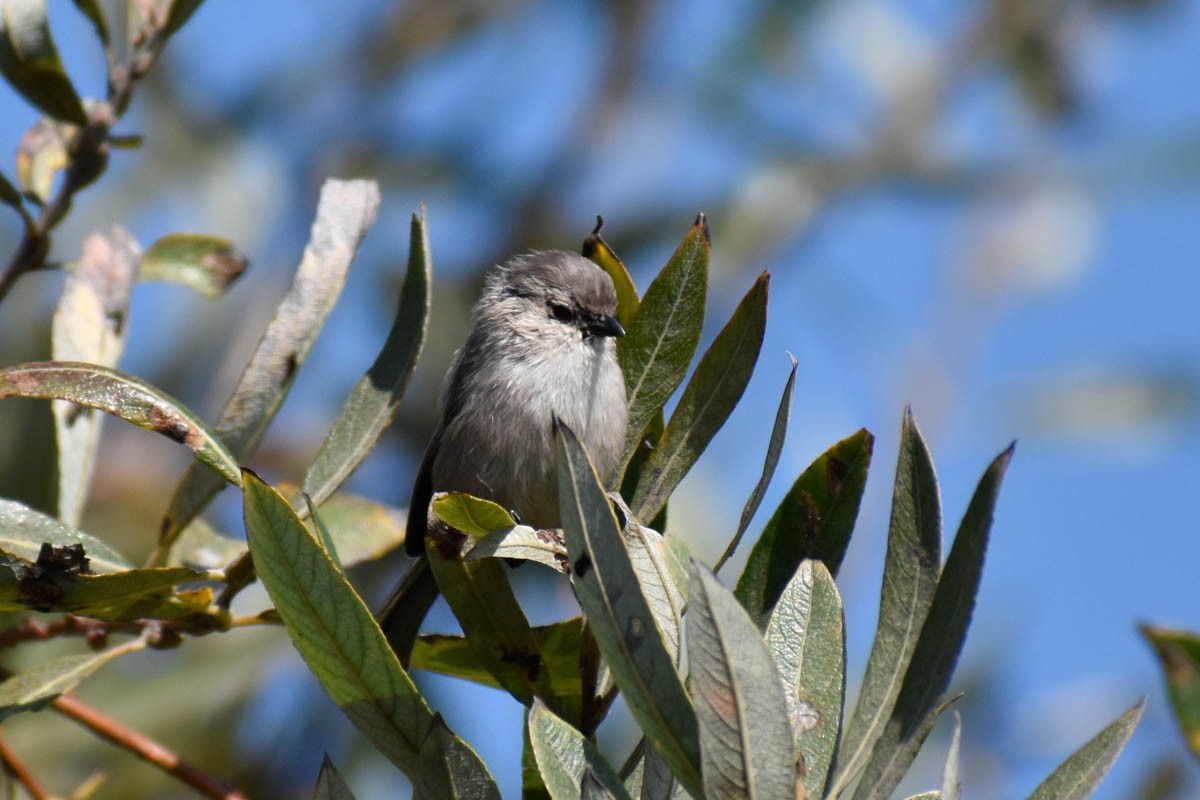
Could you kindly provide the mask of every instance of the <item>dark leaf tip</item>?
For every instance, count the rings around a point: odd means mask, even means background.
[[[604,221],[602,216],[598,214],[596,217],[596,223],[591,233],[592,236],[599,236],[601,232],[604,225]]]

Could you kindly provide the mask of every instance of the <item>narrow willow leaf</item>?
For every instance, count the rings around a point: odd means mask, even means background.
[[[319,509],[321,517],[328,529],[342,565],[348,567],[378,558],[399,546],[404,541],[406,516],[401,509],[374,501],[358,495],[340,492],[324,502]]]
[[[673,800],[678,796],[688,796],[683,793],[674,777],[665,763],[653,748],[644,748],[625,784],[628,795],[639,800]]]
[[[856,521],[873,449],[874,437],[863,429],[831,447],[801,474],[771,518],[752,550],[735,591],[740,600],[760,626],[765,623],[776,600],[803,559],[818,559],[824,562],[832,575],[836,576]]]
[[[581,783],[585,769],[591,769],[603,788],[615,797],[628,798],[616,771],[577,729],[557,716],[540,701],[535,701],[529,714],[529,731],[531,746],[540,775],[553,800],[579,800],[581,796]]]
[[[554,696],[562,698],[579,696],[582,684],[578,668],[582,617],[575,617],[551,625],[534,627],[532,631],[543,660],[543,667],[551,684]],[[417,668],[467,680],[497,689],[503,688],[492,673],[479,662],[465,637],[437,634],[428,634],[418,637],[412,654],[411,667]]]
[[[1117,758],[1136,727],[1144,710],[1146,701],[1142,700],[1103,730],[1065,761],[1030,795],[1029,800],[1085,800],[1091,797]]]
[[[744,392],[758,358],[765,330],[769,276],[764,271],[741,301],[727,324],[714,340],[685,388],[660,440],[646,460],[630,505],[640,519],[653,519],[666,504],[668,497],[706,448],[714,435],[722,427]]]
[[[421,213],[412,215],[408,265],[397,313],[384,345],[372,365],[352,390],[304,477],[303,489],[319,505],[339,487],[375,446],[381,434],[390,424],[414,370],[424,342],[431,299],[431,259],[422,208]]]
[[[1200,756],[1200,636],[1192,632],[1172,630],[1143,624],[1138,629],[1153,648],[1162,668],[1173,711],[1187,745],[1194,754]]]
[[[234,485],[240,485],[241,478],[235,458],[222,444],[214,433],[181,404],[151,385],[119,371],[90,364],[66,362],[29,362],[0,370],[0,398],[15,396],[46,399],[59,399],[112,414],[140,427],[157,432],[192,449],[197,460]]]
[[[699,767],[699,746],[696,716],[667,647],[658,633],[652,609],[643,593],[606,494],[582,445],[570,429],[556,421],[555,436],[560,510],[567,541],[575,592],[606,662],[636,721],[689,792],[696,796],[703,795]]]
[[[679,586],[671,563],[672,555],[667,552],[664,537],[656,531],[641,525],[617,494],[610,495],[617,509],[630,560],[637,576],[638,582],[652,612],[657,629],[677,667],[681,663],[682,647],[683,614],[686,606],[686,594]]]
[[[53,359],[60,362],[83,362],[115,368],[124,348],[126,327],[138,254],[137,243],[121,227],[115,227],[109,235],[92,234],[84,242],[81,258],[75,270],[67,275],[52,323],[51,347]],[[92,409],[85,409],[65,401],[54,401],[52,405],[58,451],[58,516],[66,524],[79,525],[91,479],[103,418]]]
[[[323,758],[322,763],[313,795],[313,800],[355,800],[354,796],[327,754]]]
[[[495,531],[478,540],[465,556],[466,561],[471,562],[486,558],[500,558],[526,560],[542,564],[564,574],[569,573],[567,550],[561,532],[557,530],[538,530],[522,524],[508,528]]]
[[[99,668],[118,657],[145,648],[145,640],[137,639],[122,645],[97,653],[63,656],[27,669],[0,683],[0,721],[20,712],[40,710],[62,694],[71,691]]]
[[[701,213],[667,264],[648,288],[624,337],[618,341],[618,354],[625,380],[629,413],[625,463],[629,460],[639,444],[642,431],[684,378],[700,340],[706,301],[710,244],[706,220]]]
[[[517,524],[509,512],[495,502],[475,497],[464,492],[440,493],[432,499],[431,507],[438,518],[455,529],[474,536],[483,536],[491,532],[511,528]]]
[[[175,233],[160,238],[145,251],[138,266],[137,278],[140,282],[164,281],[178,284],[211,298],[219,297],[244,273],[248,263],[246,257],[227,239],[201,234]]]
[[[934,594],[941,564],[941,509],[936,477],[930,454],[910,411],[906,409],[903,420],[877,628],[856,707],[847,727],[839,755],[841,762],[830,793],[838,797],[865,767],[875,745],[889,721]]]
[[[106,18],[103,9],[98,0],[73,0],[74,5],[86,16],[91,23],[101,43],[106,45],[110,42],[110,37]]]
[[[699,562],[693,561],[687,631],[690,693],[696,703],[705,796],[769,799],[795,797],[797,780],[796,755],[782,680],[769,650],[758,629],[735,597]]]
[[[845,630],[842,604],[834,580],[822,561],[804,560],[782,593],[766,627],[766,640],[786,686],[792,689],[795,713],[793,720],[797,750],[805,767],[804,783],[807,797],[823,798],[840,732],[845,691]]]
[[[941,787],[939,796],[945,800],[959,800],[960,796],[961,786],[959,775],[959,768],[962,726],[961,717],[957,711],[954,714],[954,729],[943,769]]]
[[[0,498],[0,550],[30,561],[35,561],[44,542],[59,547],[81,544],[89,561],[89,568],[94,573],[113,573],[132,569],[133,565],[104,542],[97,538],[18,502]]]
[[[979,586],[995,507],[1003,478],[1014,451],[1011,446],[993,461],[981,479],[960,525],[911,658],[890,719],[875,745],[854,797],[858,800],[885,800],[906,774],[939,715],[938,705],[949,683],[966,636]]]
[[[239,460],[249,455],[276,414],[343,287],[347,271],[364,236],[374,222],[379,203],[378,185],[371,181],[326,181],[322,188],[316,217],[306,249],[291,285],[244,370],[215,427],[223,443]],[[206,506],[222,485],[206,474],[190,468],[182,479],[172,499],[161,529],[159,552],[164,552],[189,522]]]
[[[324,523],[308,495],[304,495],[309,523],[335,566],[340,571],[344,571],[344,565],[341,560],[335,543],[328,528]]]
[[[623,327],[628,328],[636,315],[640,302],[636,288],[628,271],[622,261],[601,236],[604,220],[598,216],[596,226],[588,237],[583,241],[582,255],[602,267],[612,280],[617,295],[617,307],[616,318]]]
[[[5,580],[0,588],[0,610],[33,610],[47,612],[67,612],[112,621],[130,619],[128,608],[149,598],[166,598],[177,584],[202,579],[206,575],[185,567],[149,568],[97,575],[79,574],[75,565],[76,554],[68,551],[60,557],[62,551],[52,552],[48,560],[42,553],[35,562],[25,561],[9,554],[0,554],[8,563],[3,572],[15,574],[15,584]]]
[[[16,175],[19,184],[26,197],[43,206],[50,202],[56,176],[70,164],[70,158],[63,130],[59,123],[48,117],[41,118],[23,134],[18,144],[16,164]]]
[[[776,469],[785,439],[790,418],[792,399],[796,376],[797,360],[789,353],[791,368],[778,407],[760,479],[754,488],[744,507],[735,533],[726,549],[714,566],[714,572],[718,572],[736,550],[743,536],[759,507]]]
[[[49,29],[46,0],[6,0],[0,7],[0,71],[11,85],[29,102],[54,118],[79,125],[86,125],[87,117],[81,101],[65,71]]]
[[[373,616],[284,497],[247,470],[244,490],[246,531],[257,570],[297,650],[337,705],[383,754],[410,777],[416,790],[434,792],[433,796],[499,798],[499,792],[482,762],[465,744],[448,732],[429,708],[388,645]],[[472,794],[455,794],[449,770],[461,770],[461,779],[478,788]],[[446,735],[452,747],[441,746]]]
[[[617,790],[610,789],[600,777],[595,769],[590,765],[584,768],[581,779],[580,796],[583,800],[620,800],[628,797],[621,786]]]
[[[438,587],[456,617],[478,662],[495,676],[498,682],[520,702],[529,706],[536,693],[553,703],[554,698],[543,670],[542,658],[528,621],[512,590],[503,564],[492,559],[469,563],[463,562],[450,541],[427,548],[427,553]],[[459,537],[458,544],[462,544],[466,538]]]
[[[939,791],[934,790],[934,791],[923,792],[910,796],[905,800],[940,800],[941,795]]]

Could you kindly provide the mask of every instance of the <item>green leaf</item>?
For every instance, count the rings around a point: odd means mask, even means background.
[[[457,619],[478,662],[494,675],[498,682],[520,702],[530,705],[535,694],[554,704],[555,698],[544,672],[542,658],[528,622],[512,590],[503,563],[491,559],[465,563],[455,548],[467,541],[460,533],[457,539],[440,541],[426,551],[439,588]]]
[[[490,533],[477,540],[464,557],[465,562],[473,562],[485,558],[500,558],[526,560],[542,564],[564,574],[569,572],[566,545],[559,530],[538,530],[522,524]]]
[[[854,797],[858,800],[885,800],[905,776],[925,739],[932,730],[940,711],[938,705],[949,683],[966,636],[980,582],[995,507],[1003,478],[1014,451],[1011,445],[991,463],[979,483],[958,530],[949,556],[941,574],[890,718],[865,767]]]
[[[381,434],[390,424],[414,370],[424,342],[431,299],[431,259],[422,208],[421,214],[412,214],[408,266],[397,313],[384,345],[370,368],[354,387],[305,475],[302,488],[319,505],[339,487],[375,446]]]
[[[70,159],[60,124],[47,117],[41,118],[23,134],[18,144],[16,163],[16,176],[22,191],[33,201],[44,206],[50,202],[54,180],[57,174],[69,165]]]
[[[780,596],[767,624],[765,637],[785,684],[793,689],[795,742],[805,768],[804,783],[808,797],[823,798],[840,732],[845,691],[845,629],[842,605],[835,583],[824,563],[818,560],[804,560]]]
[[[323,758],[322,763],[313,795],[313,800],[355,800],[354,796],[327,754]]]
[[[642,431],[683,380],[700,340],[706,301],[710,244],[706,220],[701,214],[667,264],[648,288],[625,336],[618,341],[618,354],[625,380],[629,413],[624,463],[628,463],[640,442]]]
[[[578,669],[582,617],[576,617],[550,625],[533,627],[533,634],[555,696],[562,698],[577,697],[581,690],[581,676]],[[472,648],[465,637],[437,634],[429,634],[418,637],[412,654],[411,667],[467,680],[497,689],[503,688],[492,673],[485,668],[475,656]]]
[[[1065,761],[1030,795],[1029,800],[1084,800],[1091,797],[1117,758],[1136,727],[1144,710],[1146,701],[1142,700],[1103,730]]]
[[[10,206],[19,211],[23,211],[23,199],[21,193],[6,175],[0,172],[0,203]]]
[[[668,497],[706,448],[714,435],[723,425],[743,394],[757,361],[765,330],[769,275],[763,272],[735,310],[729,322],[719,334],[703,357],[682,395],[661,438],[644,464],[631,504],[638,518],[652,519],[665,507]]]
[[[106,367],[115,367],[123,351],[133,283],[137,262],[137,244],[126,231],[115,225],[110,235],[92,234],[84,242],[82,256],[75,270],[66,276],[52,323],[51,345],[53,360],[61,362],[84,362]],[[58,451],[58,515],[66,524],[77,525],[81,518],[91,479],[100,432],[102,416],[67,402],[53,402],[52,407]]]
[[[703,795],[699,768],[699,744],[696,716],[670,653],[658,631],[653,612],[643,592],[608,499],[587,454],[573,432],[556,420],[555,439],[560,510],[571,563],[574,589],[598,645],[639,726],[692,795]]]
[[[46,0],[6,0],[0,7],[0,71],[6,79],[27,101],[57,119],[79,125],[87,125],[87,117],[81,101],[65,71],[49,29]]]
[[[961,738],[961,717],[957,711],[954,714],[954,729],[943,770],[941,788],[939,796],[945,800],[959,800],[961,788],[961,782],[959,776],[959,769]]]
[[[342,565],[348,567],[378,558],[399,546],[404,541],[406,516],[402,510],[353,494],[341,492],[326,500],[319,508],[321,518],[328,529]]]
[[[344,571],[344,565],[340,558],[338,550],[329,530],[318,513],[315,506],[307,495],[304,495],[309,522],[313,531],[316,535],[332,561],[339,571]]]
[[[330,179],[324,183],[310,239],[291,285],[238,381],[215,426],[221,440],[238,459],[247,457],[257,444],[282,403],[342,289],[350,265],[360,243],[375,220],[379,202],[378,185],[371,181],[339,181]],[[222,486],[204,473],[190,468],[182,479],[169,506],[161,529],[159,552],[164,553],[186,525],[205,507]]]
[[[103,541],[82,531],[15,501],[0,498],[0,550],[30,561],[36,560],[44,542],[61,547],[79,544],[83,546],[91,571],[97,573],[113,573],[132,569],[133,565]]]
[[[797,361],[789,352],[788,356],[791,363],[791,369],[780,400],[760,478],[744,506],[738,527],[728,546],[714,566],[714,572],[718,572],[736,550],[743,536],[759,507],[776,469],[786,435],[790,417],[792,397],[796,377]]]
[[[905,800],[940,800],[941,795],[939,791],[934,790],[934,791],[923,792],[910,796]]]
[[[678,794],[683,795],[679,785],[661,757],[651,747],[643,750],[625,784],[628,793],[639,800],[673,800]]]
[[[1200,756],[1200,636],[1192,632],[1172,630],[1162,627],[1143,624],[1139,626],[1139,630],[1153,648],[1162,668],[1173,711],[1187,745],[1194,755]]]
[[[155,242],[143,253],[138,269],[138,281],[163,281],[176,283],[211,298],[219,297],[242,275],[247,266],[247,259],[231,242],[222,238],[200,234],[175,233],[166,235]]]
[[[832,575],[836,576],[855,524],[871,458],[874,437],[863,429],[831,447],[801,474],[771,518],[752,550],[735,591],[740,600],[760,626],[764,625],[776,600],[803,559],[818,559],[824,562]]]
[[[106,45],[110,42],[110,37],[106,18],[103,10],[98,0],[73,0],[74,5],[88,18],[102,44]]]
[[[0,721],[20,712],[40,710],[64,693],[71,691],[99,668],[118,657],[145,648],[145,640],[137,639],[122,645],[97,653],[63,656],[30,668],[0,682]]]
[[[491,532],[511,528],[517,524],[509,512],[494,502],[476,497],[464,492],[450,492],[440,494],[434,497],[431,504],[434,514],[443,522],[455,529],[474,536],[483,536]]]
[[[830,793],[838,797],[865,766],[892,713],[935,591],[941,564],[941,517],[939,492],[930,453],[908,408],[903,418],[877,629],[856,706],[845,733],[839,755],[841,762]]]
[[[241,478],[235,458],[218,439],[216,435],[186,408],[158,389],[130,375],[111,369],[90,364],[66,362],[31,362],[0,369],[0,398],[15,396],[34,398],[67,400],[78,405],[101,410],[140,427],[157,432],[192,449],[197,460],[231,483],[240,485]]]
[[[792,727],[787,714],[787,700],[780,675],[757,626],[734,597],[705,566],[693,560],[687,631],[690,693],[696,703],[705,797],[776,798],[796,797],[798,777]]]
[[[499,798],[499,792],[482,762],[465,743],[451,734],[429,708],[388,645],[373,616],[284,497],[247,470],[244,487],[246,532],[259,574],[293,642],[310,669],[347,716],[380,751],[412,779],[415,792],[423,791],[429,796]],[[470,791],[454,790],[463,782]]]
[[[585,770],[590,768],[605,790],[620,798],[628,797],[615,770],[578,730],[554,714],[540,700],[534,702],[529,715],[529,734],[535,761],[546,788],[553,800],[579,800],[581,796],[581,783]]]
[[[582,248],[582,255],[603,268],[613,281],[617,299],[617,307],[616,318],[623,327],[628,328],[636,315],[640,302],[636,288],[623,262],[604,240],[600,234],[604,220],[598,216],[596,226],[589,236],[585,238]]]
[[[682,652],[681,645],[688,575],[690,571],[690,558],[685,561],[688,565],[682,576],[673,571],[672,559],[679,555],[667,550],[665,539],[660,533],[641,525],[618,496],[613,498],[622,521],[622,530],[631,563],[662,638],[677,667],[680,663]]]
[[[196,11],[204,0],[168,0],[170,7],[165,28],[167,34],[172,35],[178,31]]]

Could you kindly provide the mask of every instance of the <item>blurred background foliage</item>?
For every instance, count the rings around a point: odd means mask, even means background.
[[[250,257],[250,270],[227,296],[212,302],[170,285],[137,286],[123,368],[162,387],[211,420],[223,403],[299,260],[321,181],[328,175],[379,179],[385,201],[338,306],[252,465],[271,481],[297,478],[389,328],[404,263],[410,211],[425,203],[435,267],[433,317],[426,352],[394,427],[348,488],[401,505],[436,415],[436,394],[486,267],[523,248],[578,247],[597,215],[643,291],[697,211],[706,211],[714,237],[712,314],[724,319],[755,273],[770,268],[775,286],[762,362],[740,408],[675,498],[671,527],[711,564],[729,536],[757,474],[790,350],[801,362],[791,436],[765,507],[774,507],[792,478],[830,443],[865,425],[879,436],[877,454],[894,453],[901,405],[912,402],[940,466],[948,518],[957,518],[986,460],[1013,437],[1022,440],[999,511],[978,611],[957,683],[964,725],[962,774],[972,798],[1017,796],[1143,691],[1152,697],[1145,719],[1099,797],[1196,797],[1200,774],[1176,734],[1150,651],[1135,634],[1139,619],[1200,628],[1195,602],[1198,372],[1196,220],[1200,210],[1200,97],[1190,86],[1200,45],[1200,4],[1183,0],[939,0],[570,2],[292,2],[204,3],[139,90],[117,132],[145,134],[140,150],[116,152],[103,179],[80,194],[55,238],[53,260],[76,259],[86,233],[122,223],[144,244],[177,229],[226,236]],[[83,697],[260,797],[307,797],[323,750],[331,752],[360,797],[393,796],[394,773],[366,749],[316,685],[278,629],[209,638],[112,666],[82,688]],[[135,556],[150,550],[163,509],[190,456],[170,443],[110,421],[83,527]],[[111,773],[99,796],[187,796],[183,790],[58,719],[37,714],[5,723],[11,745],[69,787],[95,769]],[[516,729],[520,707],[496,692],[421,675],[431,701],[492,766],[508,796],[518,784]],[[0,402],[0,493],[54,513],[53,434],[49,403]],[[882,461],[872,478],[841,582],[847,605],[851,677],[861,672],[873,626],[891,479]],[[52,270],[24,276],[0,308],[0,364],[49,357],[49,322],[63,275]],[[103,53],[73,5],[53,0],[50,19],[65,65],[83,95],[103,96]],[[37,112],[0,90],[0,154],[6,169]],[[381,599],[389,577],[385,564],[354,574],[367,596]],[[563,596],[538,594],[533,623],[561,617]],[[17,216],[0,213],[0,252],[11,252],[21,233]],[[209,516],[232,531],[241,527],[231,494]],[[903,788],[934,786],[933,770]],[[434,613],[431,625],[449,630],[452,617]],[[470,713],[484,699],[497,717]]]

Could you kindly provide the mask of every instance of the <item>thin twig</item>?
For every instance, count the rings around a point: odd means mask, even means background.
[[[184,761],[176,754],[164,746],[124,726],[84,703],[71,694],[64,694],[52,702],[52,708],[84,726],[100,737],[126,750],[171,775],[207,797],[219,800],[246,800],[245,795],[228,785],[220,779]]]
[[[25,765],[7,745],[8,744],[0,737],[0,761],[4,770],[23,786],[33,800],[51,800],[51,795],[44,790]]]

